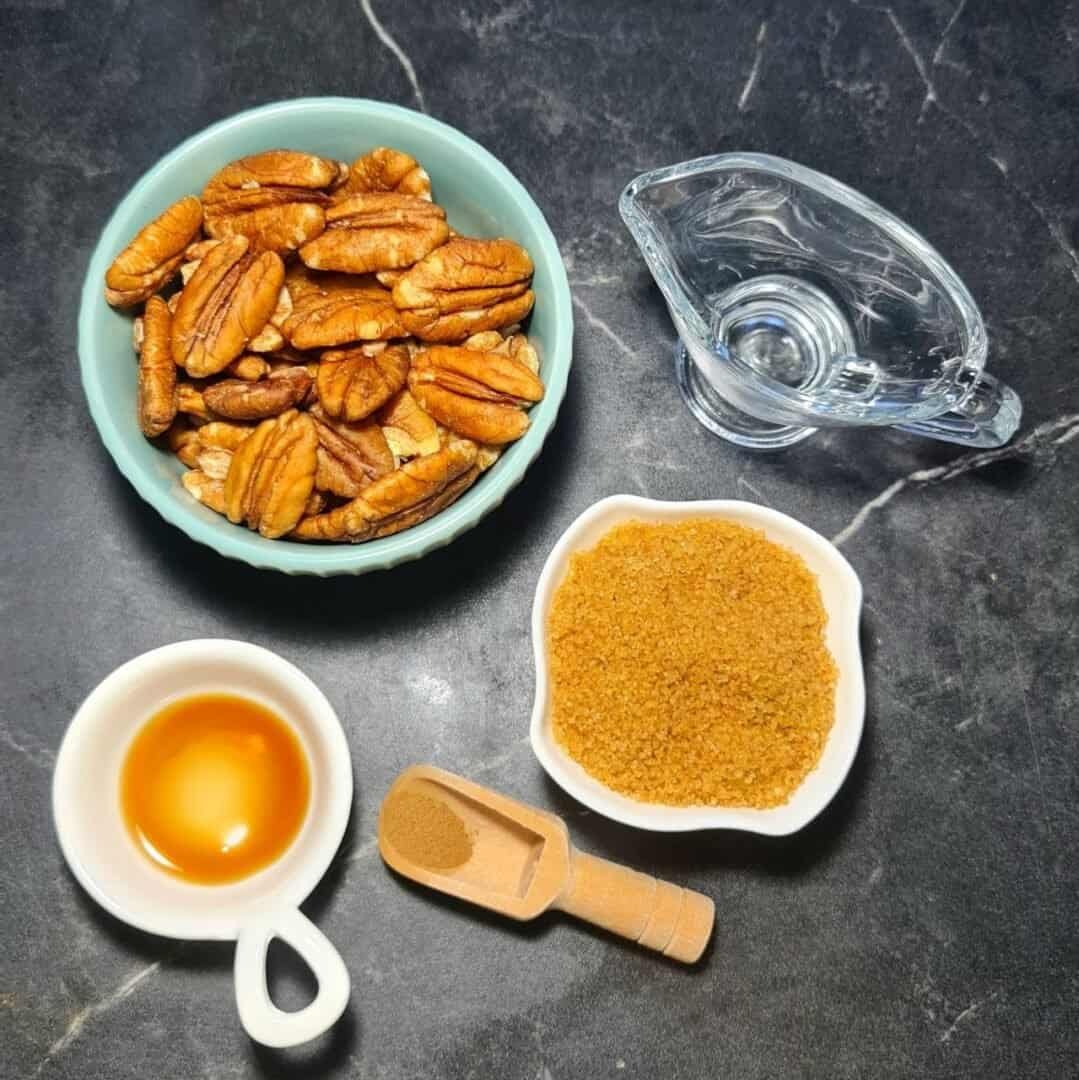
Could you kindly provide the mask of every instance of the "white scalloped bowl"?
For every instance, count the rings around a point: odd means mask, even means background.
[[[731,500],[669,502],[617,494],[595,503],[574,521],[552,549],[539,578],[532,613],[532,631],[536,670],[536,693],[530,736],[533,750],[548,775],[569,794],[595,812],[625,824],[652,831],[673,832],[725,828],[778,836],[790,834],[804,827],[820,813],[838,792],[855,758],[864,725],[865,696],[859,633],[862,588],[854,569],[828,540],[789,516],[755,504]],[[631,520],[661,523],[699,517],[719,518],[762,530],[768,539],[798,554],[817,577],[827,618],[826,643],[838,667],[834,722],[820,760],[785,805],[767,809],[696,806],[676,807],[640,802],[614,791],[590,775],[562,749],[554,737],[550,715],[545,631],[549,607],[575,552],[594,546],[614,525]]]

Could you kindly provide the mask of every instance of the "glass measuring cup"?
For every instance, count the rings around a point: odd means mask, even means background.
[[[987,343],[984,323],[971,295],[953,270],[926,240],[877,204],[825,175],[771,155],[734,153],[708,157],[641,174],[624,189],[618,207],[666,300],[680,338],[676,372],[681,392],[697,419],[716,434],[745,447],[764,450],[792,446],[821,427],[890,426],[932,438],[980,448],[1006,444],[1019,425],[1022,404],[1014,391],[984,371]]]

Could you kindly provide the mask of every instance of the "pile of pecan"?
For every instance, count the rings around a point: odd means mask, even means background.
[[[389,535],[425,520],[454,501],[530,426],[526,410],[544,396],[537,354],[519,329],[533,306],[532,263],[526,250],[508,239],[470,239],[454,233],[432,196],[429,175],[410,155],[379,147],[348,165],[297,151],[273,150],[232,162],[211,178],[199,198],[186,196],[144,227],[117,257],[106,274],[106,300],[119,308],[143,307],[133,326],[138,363],[138,414],[143,434],[162,441],[189,469],[182,482],[194,499],[269,538],[358,542]]]

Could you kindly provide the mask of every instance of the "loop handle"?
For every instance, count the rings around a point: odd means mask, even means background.
[[[312,1039],[325,1032],[339,1019],[347,1004],[350,992],[350,979],[343,961],[333,945],[311,921],[296,908],[271,912],[244,928],[238,938],[234,968],[237,1007],[242,1024],[251,1038],[267,1046],[278,1048],[294,1046]],[[300,1010],[289,1012],[279,1009],[271,1000],[268,987],[266,966],[269,943],[276,936],[297,952],[316,977],[318,989],[314,1000]]]

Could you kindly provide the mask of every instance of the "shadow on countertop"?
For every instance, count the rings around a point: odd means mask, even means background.
[[[355,1005],[351,1002],[344,1014],[328,1032],[309,1043],[297,1047],[281,1049],[267,1047],[253,1041],[249,1043],[250,1054],[259,1076],[275,1080],[279,1078],[291,1080],[316,1080],[333,1074],[347,1063],[357,1051],[360,1037],[360,1028]],[[313,984],[308,998],[314,995]]]
[[[835,799],[804,829],[783,838],[720,830],[664,835],[626,826],[585,809],[544,773],[545,806],[566,819],[573,843],[585,851],[685,885],[701,870],[745,871],[771,877],[793,879],[808,874],[832,856],[857,817],[867,791],[873,767],[873,721],[868,713],[862,739],[852,768]],[[631,955],[643,952],[639,945],[588,926],[561,912],[549,912],[522,923],[422,885],[391,871],[394,882],[408,895],[443,909],[455,919],[478,922],[492,931],[530,941],[542,938],[555,926],[576,926],[576,932],[599,935],[607,945]],[[860,631],[867,682],[867,700],[873,700],[871,677],[877,632],[874,615],[864,611]],[[659,956],[652,958],[673,970],[693,972],[706,969],[714,948],[714,934],[697,964],[687,966]]]
[[[240,561],[228,559],[194,541],[160,517],[150,505],[142,501],[100,446],[101,466],[109,488],[108,496],[137,545],[157,555],[161,570],[189,593],[192,602],[228,615],[238,628],[264,627],[268,620],[285,634],[309,633],[314,625],[328,639],[349,639],[362,635],[376,619],[381,632],[412,625],[432,610],[445,609],[465,600],[481,583],[497,578],[519,547],[506,539],[534,532],[537,522],[551,520],[559,496],[567,489],[566,476],[579,454],[581,419],[576,369],[571,366],[567,391],[556,422],[541,452],[505,500],[474,527],[448,545],[387,571],[322,578],[256,569]]]
[[[713,950],[714,934],[710,939],[701,957],[693,965],[686,965],[568,914],[558,909],[548,909],[529,921],[520,921],[412,881],[391,868],[386,867],[394,881],[405,892],[419,901],[433,905],[443,910],[455,920],[480,925],[487,931],[529,942],[537,941],[556,931],[559,935],[568,927],[572,932],[587,935],[603,941],[604,946],[631,956],[647,955],[649,959],[673,971],[698,971],[706,967]]]
[[[872,776],[874,727],[871,706],[876,633],[872,613],[863,612],[860,632],[867,689],[867,712],[861,741],[852,767],[837,795],[811,823],[789,836],[774,837],[730,830],[704,830],[682,833],[658,833],[627,826],[585,809],[544,773],[544,787],[550,807],[567,821],[574,842],[587,851],[662,877],[672,875],[676,884],[683,884],[682,879],[701,870],[735,870],[782,878],[799,878],[830,859],[857,816]]]
[[[117,918],[94,902],[65,867],[66,876],[88,921],[102,934],[120,943],[125,951],[148,964],[159,963],[168,970],[195,972],[232,970],[236,944],[231,941],[190,941],[169,939],[137,929]],[[284,1049],[270,1048],[249,1040],[250,1052],[261,1077],[317,1078],[329,1075],[356,1052],[360,1030],[355,1000],[351,1001],[341,1019],[325,1034],[302,1046]],[[299,1010],[315,998],[318,983],[304,960],[290,947],[275,937],[267,950],[266,979],[272,1001],[286,1011]],[[353,848],[360,802],[357,798],[347,828],[336,857],[301,908],[317,924],[346,871],[349,851]]]

